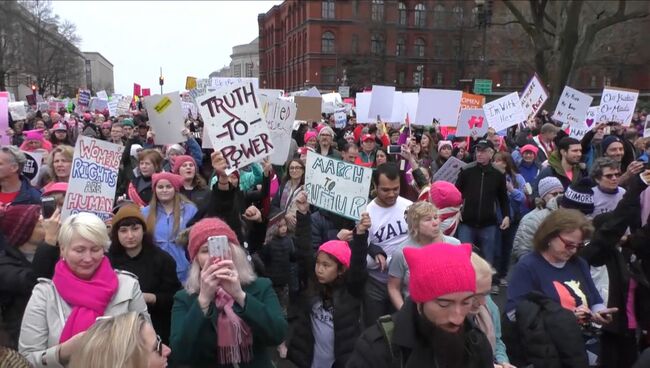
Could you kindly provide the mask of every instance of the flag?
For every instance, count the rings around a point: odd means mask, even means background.
[[[141,86],[139,84],[135,83],[134,82],[133,89],[133,96],[140,96],[141,94]]]

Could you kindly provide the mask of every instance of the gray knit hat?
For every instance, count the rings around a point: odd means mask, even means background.
[[[559,179],[553,176],[549,176],[541,179],[538,184],[538,188],[539,198],[543,198],[554,190],[564,191],[564,188],[562,184]]]

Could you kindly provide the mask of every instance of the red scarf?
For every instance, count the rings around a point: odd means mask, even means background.
[[[108,259],[104,257],[95,273],[90,280],[82,280],[75,275],[64,260],[59,260],[56,265],[53,280],[56,289],[62,299],[72,307],[72,311],[67,320],[61,334],[59,342],[63,343],[80,332],[85,331],[93,325],[97,317],[103,315],[110,301],[118,289],[118,279]]]
[[[253,341],[251,329],[233,310],[234,300],[230,295],[221,288],[219,288],[216,294],[215,303],[218,309],[217,326],[217,347],[219,359],[219,364],[247,363],[252,360],[252,345]]]

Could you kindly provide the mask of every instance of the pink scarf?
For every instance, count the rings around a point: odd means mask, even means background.
[[[64,260],[59,260],[56,265],[53,281],[57,291],[63,300],[72,307],[72,311],[67,320],[61,334],[59,342],[63,343],[80,332],[85,331],[93,325],[97,317],[102,316],[108,304],[118,289],[118,279],[108,259],[104,257],[95,273],[90,280],[83,280],[74,275]]]
[[[219,360],[219,364],[225,364],[246,363],[251,361],[252,357],[252,345],[253,341],[250,327],[233,311],[234,300],[230,295],[221,288],[219,288],[216,294],[215,303],[218,309],[217,328],[217,345]]]

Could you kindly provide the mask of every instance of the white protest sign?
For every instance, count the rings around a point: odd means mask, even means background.
[[[118,98],[114,96],[108,102],[108,106],[107,106],[109,113],[109,115],[114,117],[117,116],[117,109],[119,102],[119,98]]]
[[[405,108],[404,103],[404,97],[402,92],[395,92],[394,94],[392,115],[383,122],[386,122],[403,124],[406,116]]]
[[[85,136],[79,136],[75,146],[70,177],[61,216],[62,221],[71,215],[81,212],[92,212],[104,220],[111,218],[120,164],[124,147],[119,145]]]
[[[321,93],[319,91],[316,87],[312,87],[302,95],[305,97],[321,97]]]
[[[118,101],[116,112],[117,116],[125,115],[129,114],[130,110],[130,106],[132,98],[131,96],[124,96]]]
[[[592,106],[587,109],[587,111],[584,122],[585,123],[587,127],[591,128],[595,122],[595,117],[598,111],[599,107],[600,106]]]
[[[502,131],[527,119],[523,111],[519,97],[517,92],[513,92],[496,100],[485,104],[483,108],[487,120],[490,127],[493,127],[497,131]]]
[[[346,111],[345,107],[336,109],[334,114],[335,126],[335,127],[339,129],[344,129],[347,124],[347,118]]]
[[[455,127],[457,123],[459,114],[462,96],[462,91],[437,89],[433,89],[421,88],[419,92],[417,110],[413,124],[419,125],[430,126],[435,119],[441,126]]]
[[[643,137],[646,138],[650,137],[650,116],[649,114],[646,118],[645,124],[644,127]]]
[[[215,150],[220,150],[228,165],[227,173],[229,174],[239,168],[260,160],[272,154],[275,149],[269,134],[269,129],[262,115],[260,102],[255,85],[251,82],[226,86],[222,89],[199,97],[197,101],[200,113],[204,121],[204,141],[210,141]],[[209,138],[205,140],[205,134],[208,134]]]
[[[584,136],[590,129],[586,124],[582,123],[578,124],[570,125],[569,137],[575,138],[576,139],[581,140]]]
[[[97,92],[97,94],[96,94],[99,99],[108,100],[108,96],[106,91],[104,90]]]
[[[368,116],[384,122],[391,117],[393,108],[395,88],[394,86],[389,86],[373,85],[372,88]]]
[[[575,125],[579,127],[583,126],[589,108],[594,98],[568,86],[565,86],[564,90],[563,90],[552,118],[564,124]]]
[[[338,91],[342,98],[348,98],[350,95],[350,87],[348,86],[339,86],[338,89]]]
[[[361,93],[356,93],[356,117],[357,123],[372,123],[376,122],[376,118],[371,118],[368,113],[370,106],[370,92],[365,92]]]
[[[258,78],[238,78],[214,77],[209,80],[209,85],[207,80],[197,80],[197,89],[200,87],[205,87],[209,91],[214,91],[222,89],[226,87],[243,84],[244,83],[252,83],[256,91],[259,91],[259,82]]]
[[[8,109],[14,121],[23,120],[27,119],[27,110],[24,102],[23,101],[20,101],[16,102],[9,102],[8,105]]]
[[[265,95],[272,98],[280,97],[284,95],[284,90],[278,89],[259,89],[260,92],[258,93],[261,95]]]
[[[270,160],[273,165],[284,165],[287,161],[291,144],[293,123],[294,123],[297,108],[296,104],[290,101],[282,100],[276,97],[268,97],[264,95],[260,95],[260,99],[262,108],[269,131],[271,139],[275,147],[271,155]]]
[[[188,102],[182,101],[181,103],[184,117],[188,117],[190,115],[194,118],[198,118],[198,110],[196,105],[192,102]]]
[[[535,73],[529,81],[521,95],[520,99],[523,110],[527,118],[534,116],[541,108],[549,96],[548,92],[545,87],[539,76]]]
[[[338,106],[342,105],[342,101],[341,96],[337,93],[322,94],[321,109],[322,113],[333,114]]]
[[[404,110],[405,119],[408,118],[410,123],[413,123],[417,111],[418,101],[418,92],[403,92],[402,95]]]
[[[460,112],[457,128],[455,136],[462,137],[472,137],[474,138],[482,136],[486,134],[488,130],[488,126],[483,109],[462,109]]]
[[[43,154],[36,152],[29,152],[20,150],[25,155],[26,161],[22,173],[30,182],[33,186],[38,186],[38,182],[40,178],[40,173],[43,160]]]
[[[11,144],[11,137],[5,134],[9,127],[9,93],[4,91],[0,92],[0,145],[7,145]]]
[[[614,87],[604,87],[602,94],[599,109],[594,120],[598,123],[611,121],[620,123],[623,125],[630,125],[635,108],[639,93],[639,91]]]
[[[185,128],[182,108],[179,94],[175,91],[167,94],[150,96],[144,97],[143,103],[148,115],[150,124],[155,134],[155,144],[174,144],[179,142],[183,142],[187,140],[182,134],[183,129]]]
[[[455,184],[458,176],[462,168],[464,168],[468,164],[454,157],[452,155],[437,171],[432,178],[432,182],[441,181],[446,181]]]
[[[305,179],[305,190],[308,202],[315,206],[337,214],[346,218],[358,220],[367,207],[372,173],[372,169],[329,158],[308,150],[307,155]]]
[[[89,107],[90,110],[93,111],[95,110],[102,111],[108,108],[108,100],[95,97],[92,97],[91,100]]]

